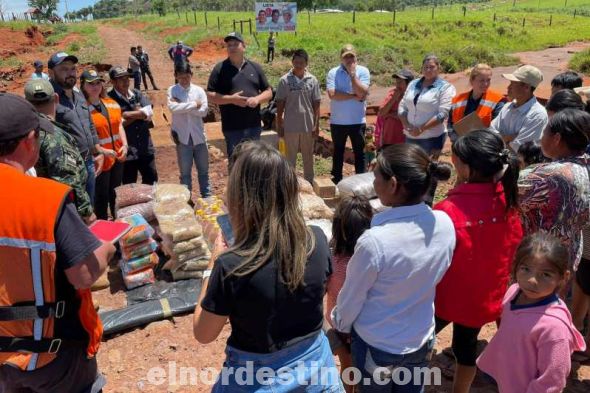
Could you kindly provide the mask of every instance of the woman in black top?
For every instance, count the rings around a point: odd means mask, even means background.
[[[331,273],[330,253],[326,238],[318,227],[306,227],[299,203],[297,176],[281,154],[268,144],[260,142],[245,142],[234,151],[235,159],[228,182],[227,201],[235,239],[234,245],[218,257],[211,259],[211,271],[204,274],[202,297],[195,311],[194,336],[200,343],[209,343],[217,338],[228,318],[233,328],[226,347],[226,359],[221,377],[213,388],[213,392],[253,392],[272,387],[272,391],[341,392],[342,388],[327,340],[321,330],[323,318],[323,297],[325,293],[327,278]],[[245,367],[247,378],[243,379],[236,368]]]

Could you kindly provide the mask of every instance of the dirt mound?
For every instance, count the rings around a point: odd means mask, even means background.
[[[38,28],[37,26],[30,26],[25,30],[25,34],[29,39],[31,44],[36,46],[37,45],[41,45],[45,44],[45,37],[42,33]]]
[[[200,61],[214,63],[227,56],[225,46],[222,40],[211,39],[207,39],[198,43],[195,49],[195,53]]]

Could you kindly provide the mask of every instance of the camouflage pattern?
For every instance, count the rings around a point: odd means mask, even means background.
[[[93,214],[93,210],[89,195],[86,191],[87,173],[85,163],[77,148],[75,139],[64,130],[67,127],[50,119],[54,126],[54,134],[44,133],[41,144],[39,158],[35,168],[39,177],[49,178],[67,185],[72,188],[74,196],[74,202],[78,212],[81,217],[87,217]]]

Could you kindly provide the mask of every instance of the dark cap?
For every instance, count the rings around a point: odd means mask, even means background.
[[[44,65],[42,61],[40,60],[35,60],[33,64],[35,68],[36,67],[39,67]]]
[[[237,32],[232,32],[228,34],[227,34],[224,39],[224,42],[228,42],[230,40],[236,40],[240,42],[245,43],[241,34]]]
[[[407,69],[403,69],[393,74],[393,77],[396,78],[402,79],[408,81],[414,80],[415,76],[412,71],[411,71]]]
[[[118,78],[125,77],[130,77],[131,75],[126,69],[120,66],[113,66],[109,71],[109,76],[111,80]]]
[[[80,80],[85,82],[87,83],[91,83],[96,81],[99,80],[104,82],[104,78],[95,70],[91,69],[92,70],[85,70],[82,74],[80,78]]]
[[[39,114],[33,105],[21,97],[13,94],[5,93],[0,93],[0,107],[3,109],[0,112],[0,142],[7,141],[23,137],[31,131],[38,129],[42,129],[48,132],[53,132],[53,126],[48,119]]]
[[[48,101],[53,98],[55,93],[54,89],[52,85],[48,80],[42,79],[37,79],[33,80],[29,80],[25,85],[24,89],[25,99],[30,102],[44,102]]]
[[[48,62],[48,68],[51,69],[65,61],[71,61],[75,64],[78,63],[78,58],[72,55],[68,55],[67,53],[63,52],[58,52],[51,56],[51,57]]]

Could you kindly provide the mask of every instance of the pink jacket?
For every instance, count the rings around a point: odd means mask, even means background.
[[[570,372],[572,351],[585,351],[585,344],[582,336],[573,325],[570,313],[564,303],[560,300],[559,304],[553,304],[516,310],[511,310],[510,302],[518,292],[518,285],[514,284],[508,290],[504,298],[504,306],[500,328],[476,362],[478,367],[496,380],[501,393],[559,393],[566,387],[566,379]]]

